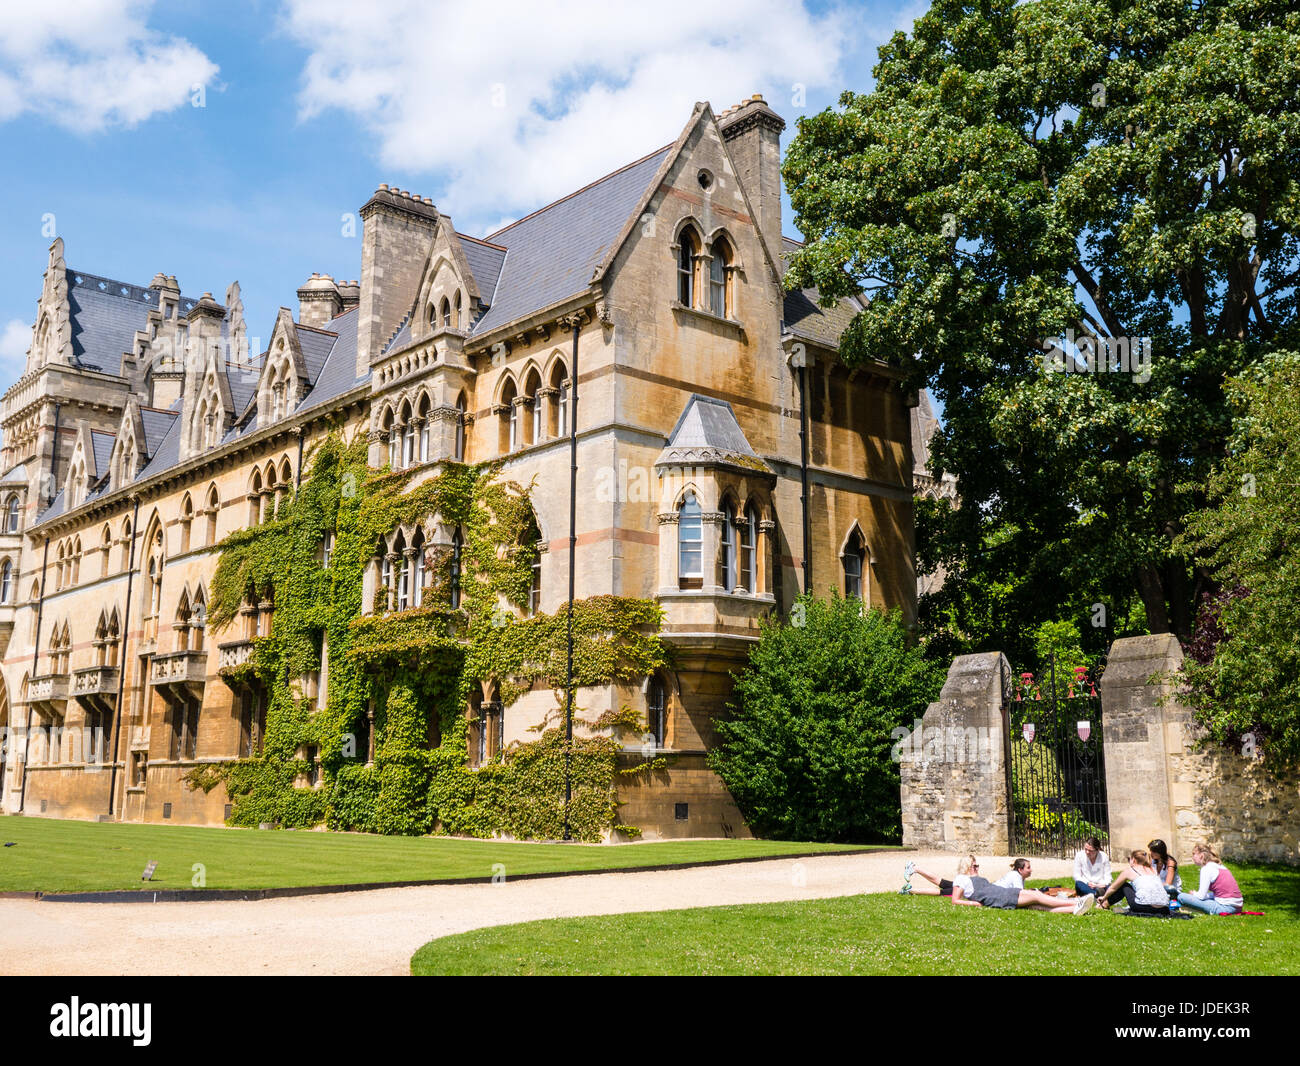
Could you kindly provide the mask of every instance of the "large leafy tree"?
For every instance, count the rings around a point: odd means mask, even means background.
[[[951,575],[935,616],[972,641],[995,640],[1100,602],[1122,611],[1139,600],[1149,629],[1190,638],[1195,601],[1214,579],[1173,547],[1224,447],[1232,423],[1223,383],[1270,352],[1297,348],[1297,224],[1300,219],[1300,15],[1284,0],[935,0],[927,14],[881,49],[873,92],[843,94],[840,107],[802,120],[787,157],[785,175],[806,247],[791,263],[790,283],[818,286],[827,299],[862,291],[872,298],[841,341],[848,363],[880,357],[911,368],[914,384],[929,383],[945,406],[945,425],[932,446],[935,465],[958,475],[962,507],[928,515],[923,549]],[[1045,356],[1067,330],[1109,354],[1149,337],[1150,372],[1108,373],[1053,373]],[[978,590],[987,587],[1006,595],[1007,613],[990,620]]]
[[[1190,701],[1213,738],[1246,749],[1256,748],[1278,765],[1300,765],[1300,553],[1296,549],[1296,532],[1300,527],[1300,361],[1278,358],[1232,382],[1229,389],[1242,411],[1226,462],[1210,482],[1211,506],[1189,518],[1186,543],[1207,556],[1224,582],[1222,591],[1202,604],[1200,624],[1184,667],[1190,682]]]
[[[891,756],[899,728],[910,728],[940,692],[944,672],[917,648],[897,616],[862,610],[860,601],[835,597],[829,602],[804,597],[795,603],[792,623],[776,620],[766,623],[746,669],[736,677],[731,716],[719,724],[720,744],[710,753],[710,765],[718,772],[753,830],[761,836],[797,840],[869,842],[901,838],[899,771]]]

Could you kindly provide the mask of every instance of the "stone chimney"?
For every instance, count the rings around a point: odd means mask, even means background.
[[[439,214],[431,200],[382,184],[360,211],[363,224],[362,268],[358,306],[357,375],[361,376],[369,371],[371,361],[378,356],[414,303],[421,278],[439,222]]]
[[[306,283],[297,290],[300,305],[298,321],[302,326],[322,327],[342,310],[342,302],[338,288],[331,275],[313,273]]]
[[[211,292],[204,292],[187,316],[188,334],[188,347],[184,359],[184,371],[181,388],[182,402],[182,416],[179,456],[184,461],[191,453],[188,430],[191,425],[209,355],[215,352],[218,367],[224,366],[223,341],[221,331],[226,309],[217,303]]]
[[[719,116],[718,124],[751,205],[757,216],[756,222],[781,273],[785,272],[781,258],[781,156],[779,138],[785,127],[785,121],[767,106],[760,94],[755,94]]]
[[[354,279],[350,281],[338,281],[337,286],[341,301],[341,313],[349,310],[358,306],[360,301],[360,286],[359,281]]]

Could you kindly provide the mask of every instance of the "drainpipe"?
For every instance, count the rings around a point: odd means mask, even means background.
[[[573,631],[576,567],[576,500],[578,467],[577,450],[578,376],[578,354],[581,317],[575,313],[572,319],[572,360],[570,398],[571,408],[569,414],[571,467],[570,486],[569,567],[567,634],[565,784],[565,798],[562,840],[571,841],[570,810],[572,790],[571,766],[572,756],[574,686],[573,667],[574,638]]]
[[[803,534],[803,584],[805,593],[812,591],[812,543],[810,518],[808,440],[808,419],[806,401],[806,357],[798,366],[798,383],[800,402],[801,499]]]
[[[110,789],[108,801],[108,813],[110,817],[114,816],[118,757],[120,752],[125,696],[125,679],[127,675],[127,654],[134,571],[134,550],[138,527],[139,495],[133,497],[134,504],[130,544],[128,550],[128,578],[126,598],[123,615],[119,661],[119,688],[114,724],[113,753],[110,774]],[[147,677],[143,683],[149,683]]]
[[[38,610],[36,622],[31,676],[35,678],[38,665],[40,632],[42,622],[45,575],[48,558],[49,536],[44,539],[43,557],[38,596]],[[30,749],[33,710],[29,699],[28,704],[27,727],[24,743],[23,768],[22,784],[20,790],[19,810],[25,813],[25,795],[28,776],[28,760]]]
[[[57,476],[59,453],[59,439],[61,412],[61,404],[55,403],[55,416],[53,440],[53,451],[51,463],[50,484],[49,496],[47,500],[47,505],[52,502],[57,493]]]

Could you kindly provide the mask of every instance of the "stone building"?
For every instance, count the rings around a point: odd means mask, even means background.
[[[315,274],[298,290],[298,315],[281,307],[262,352],[251,351],[237,283],[223,297],[183,295],[176,277],[159,274],[145,287],[69,269],[61,239],[51,246],[24,376],[4,394],[0,550],[0,721],[8,723],[0,802],[5,813],[218,825],[230,809],[222,788],[195,792],[181,781],[187,769],[257,753],[262,711],[221,677],[274,622],[274,588],[227,631],[207,633],[207,604],[221,538],[267,519],[298,484],[313,444],[329,433],[369,440],[369,462],[431,475],[449,461],[504,460],[504,477],[531,485],[543,553],[529,610],[561,611],[568,597],[569,440],[575,334],[579,371],[576,596],[607,594],[657,599],[676,668],[633,685],[579,692],[581,703],[598,711],[627,704],[644,713],[671,769],[623,789],[620,819],[656,836],[744,834],[741,815],[704,761],[731,684],[765,614],[787,610],[806,581],[914,617],[912,419],[897,371],[883,364],[849,369],[836,359],[838,336],[859,307],[850,299],[823,310],[812,291],[782,291],[783,257],[798,245],[781,236],[780,117],[757,95],[719,115],[699,103],[677,140],[480,240],[459,232],[429,199],[382,184],[364,205],[358,281]],[[386,555],[419,558],[404,568],[377,554],[366,584],[390,583],[394,611],[419,604],[428,571],[421,545],[451,547],[457,534],[435,516]],[[532,691],[502,709],[494,729],[471,737],[470,766],[511,744],[555,707],[552,692]],[[327,699],[328,671],[323,662],[316,696]]]

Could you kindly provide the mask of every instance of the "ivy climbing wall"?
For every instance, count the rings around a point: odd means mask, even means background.
[[[222,671],[232,688],[258,686],[266,695],[268,713],[260,755],[198,768],[186,775],[189,786],[209,790],[222,784],[232,801],[231,825],[316,826],[381,833],[559,838],[563,820],[565,741],[563,723],[568,611],[524,617],[537,547],[530,490],[501,479],[498,465],[446,465],[397,473],[367,468],[365,441],[348,444],[334,435],[316,446],[300,489],[271,522],[234,533],[224,541],[209,595],[211,622],[221,640],[248,600],[274,596],[271,633],[257,639],[246,664]],[[574,603],[575,683],[579,689],[635,684],[669,660],[656,602],[602,595]],[[587,721],[575,707],[570,820],[574,837],[593,842],[615,828],[636,836],[636,827],[619,825],[616,786],[619,773],[652,773],[662,760],[644,760],[628,771],[617,768],[621,737],[644,733],[645,723],[628,708]],[[450,549],[435,547],[429,551],[429,580],[421,607],[387,614],[384,603],[363,604],[364,579],[381,539],[400,526],[430,529],[435,518],[447,528],[458,527],[464,539],[459,606],[452,607]],[[492,763],[471,769],[468,756],[470,694],[494,680],[506,709],[525,692],[550,687],[553,712],[530,726],[538,739],[510,745]],[[321,670],[322,649],[329,648],[325,705],[303,695],[300,679]],[[311,747],[319,751],[320,786],[302,787],[312,768],[302,755]],[[369,762],[368,711],[374,706],[373,762]],[[335,539],[327,568],[322,545],[330,533]]]

